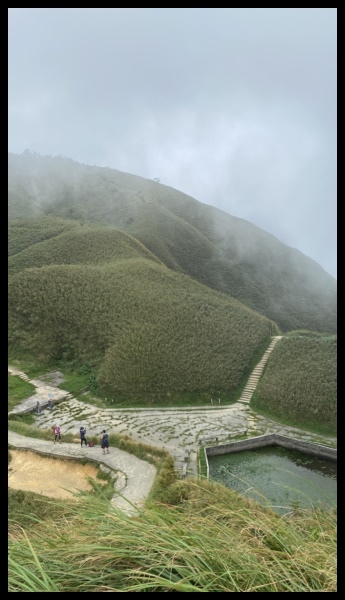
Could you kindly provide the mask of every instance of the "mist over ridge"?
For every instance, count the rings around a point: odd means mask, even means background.
[[[83,165],[64,157],[40,156],[27,150],[21,155],[9,154],[9,219],[29,218],[41,215],[52,215],[86,224],[116,228],[129,234],[140,242],[167,267],[183,273],[211,288],[235,298],[276,322],[283,331],[301,328],[334,333],[336,329],[336,280],[313,260],[283,243],[272,235],[243,219],[232,216],[212,206],[204,204],[182,192],[155,181],[109,168]]]

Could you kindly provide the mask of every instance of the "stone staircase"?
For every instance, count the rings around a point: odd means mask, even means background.
[[[238,401],[242,403],[249,404],[254,391],[260,378],[266,363],[270,354],[274,348],[277,343],[283,336],[274,336],[271,341],[269,346],[258,363],[253,370],[243,391]]]
[[[8,372],[12,375],[16,376],[27,382],[32,384],[36,389],[33,395],[25,399],[11,410],[8,414],[18,414],[31,412],[35,410],[37,401],[39,402],[41,410],[47,408],[48,404],[48,398],[54,396],[53,402],[54,406],[65,400],[74,400],[73,394],[64,390],[61,390],[56,387],[37,379],[30,378],[23,372],[13,367],[8,366]]]
[[[8,367],[8,372],[12,374],[13,375],[15,375],[27,382],[30,382],[31,380],[26,374],[12,367]]]

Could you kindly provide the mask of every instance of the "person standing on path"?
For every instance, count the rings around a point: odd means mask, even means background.
[[[83,446],[83,442],[85,442],[85,446],[87,446],[87,441],[85,435],[86,437],[86,428],[82,426],[80,428],[80,433],[81,447]]]
[[[53,395],[50,391],[49,395],[48,406],[48,408],[51,410],[53,410]]]
[[[105,429],[103,431],[101,439],[101,445],[103,453],[104,454],[106,453],[105,450],[106,449],[107,449],[107,455],[109,452],[109,437]]]
[[[61,431],[59,426],[55,425],[54,425],[53,429],[54,433],[54,444],[56,443],[57,439],[58,439],[61,444]]]

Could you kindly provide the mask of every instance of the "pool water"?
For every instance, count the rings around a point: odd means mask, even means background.
[[[336,508],[337,502],[337,461],[322,459],[294,450],[287,449],[277,446],[268,447],[228,454],[208,457],[209,465],[209,478],[237,491],[242,495],[253,498],[262,504],[269,506],[274,510],[281,514],[294,507],[329,506]]]

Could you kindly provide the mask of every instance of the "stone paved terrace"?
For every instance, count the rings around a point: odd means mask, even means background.
[[[42,407],[46,406],[49,397],[49,393],[53,393],[53,401],[58,403],[52,412],[48,409],[44,409],[41,414],[35,415],[36,427],[50,429],[56,423],[61,427],[62,437],[64,433],[72,433],[78,437],[80,425],[86,425],[88,436],[99,435],[104,428],[109,433],[125,434],[142,443],[166,449],[173,457],[176,470],[181,471],[185,461],[185,447],[190,449],[187,471],[187,476],[197,475],[197,454],[200,447],[199,440],[213,434],[218,436],[219,443],[226,443],[230,437],[233,442],[246,429],[248,437],[272,433],[288,436],[307,441],[335,447],[336,438],[317,435],[292,427],[288,427],[268,419],[254,412],[249,405],[239,402],[230,406],[223,406],[216,404],[204,407],[181,409],[170,408],[162,409],[101,409],[73,398],[68,392],[47,384],[40,380],[29,380],[36,388],[36,394],[25,400],[13,412],[25,412],[34,408],[38,399]],[[27,376],[13,367],[8,367],[9,372],[28,380]]]

